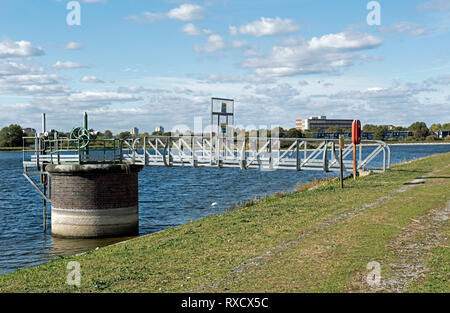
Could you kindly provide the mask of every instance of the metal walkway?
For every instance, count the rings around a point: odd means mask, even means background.
[[[92,139],[85,148],[78,140],[63,138],[52,139],[38,138],[28,138],[36,141],[34,152],[23,152],[23,164],[25,173],[32,168],[42,169],[44,164],[133,164],[147,166],[158,166],[175,167],[180,166],[229,168],[238,167],[242,169],[257,168],[263,170],[289,169],[300,171],[306,170],[339,171],[338,148],[339,140],[275,138],[261,138],[249,137],[237,138],[198,136],[180,136],[176,137],[156,136],[147,137],[132,137],[124,139]],[[390,168],[390,147],[383,141],[362,141],[357,147],[357,171],[368,170],[382,172]],[[353,167],[352,142],[347,142],[343,149],[343,162],[344,170],[352,171]]]

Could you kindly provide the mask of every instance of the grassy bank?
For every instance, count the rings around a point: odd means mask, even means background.
[[[21,147],[0,147],[0,152],[22,152],[23,148]]]
[[[330,181],[313,188],[298,188],[299,192],[272,197],[257,204],[224,214],[212,216],[194,222],[77,256],[60,258],[38,267],[24,269],[0,277],[0,291],[5,292],[187,292],[191,291],[220,292],[266,292],[354,292],[377,291],[427,291],[450,292],[449,221],[444,211],[450,200],[450,152],[393,167],[387,174],[372,174],[355,181],[350,179],[345,181],[345,189],[340,190],[338,181]],[[81,287],[66,285],[67,265],[71,260],[81,263]],[[381,283],[373,288],[366,283],[367,263],[376,260],[381,266]],[[421,176],[427,177],[418,181],[412,181]],[[412,272],[407,269],[419,269]]]

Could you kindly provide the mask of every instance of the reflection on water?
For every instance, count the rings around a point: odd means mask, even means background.
[[[297,172],[292,170],[260,171],[256,169],[244,171],[237,168],[222,169],[214,168],[199,168],[183,167],[179,168],[145,167],[139,175],[139,234],[144,235],[189,222],[213,214],[222,213],[230,206],[254,197],[286,190],[292,190],[297,182],[305,183],[317,178],[323,177],[324,173],[320,171],[307,171]],[[115,243],[130,238],[91,239],[85,240],[52,238],[50,228],[46,233],[42,233],[42,198],[26,181],[22,174],[22,153],[4,153],[0,152],[0,233],[0,274],[11,272],[16,269],[41,264],[59,255],[71,255]],[[437,153],[450,152],[450,145],[428,145],[426,146],[391,146],[392,164],[407,161]],[[381,162],[381,154],[374,161]],[[218,203],[213,208],[212,203]]]
[[[74,255],[88,251],[94,249],[99,248],[117,243],[123,241],[131,239],[136,237],[102,238],[104,239],[70,239],[54,237],[51,237],[51,255],[55,257],[58,256],[63,256]]]

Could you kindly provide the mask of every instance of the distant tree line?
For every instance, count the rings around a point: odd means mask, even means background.
[[[22,146],[22,138],[24,134],[21,126],[15,124],[11,124],[10,126],[3,127],[0,131],[0,147],[18,147]]]
[[[408,131],[412,132],[411,140],[434,140],[438,139],[434,132],[450,130],[450,123],[438,124],[433,124],[428,128],[425,122],[414,122],[409,127],[381,125],[365,124],[362,129],[363,132],[374,132],[374,140],[385,140],[385,133],[389,132]],[[335,127],[331,127],[325,130],[318,128],[314,128],[310,130],[298,130],[295,128],[285,129],[279,126],[278,133],[280,138],[315,138],[314,133],[350,133],[351,129]],[[34,136],[34,134],[24,134],[21,126],[16,124],[12,124],[4,127],[0,130],[0,147],[18,147],[22,146],[22,136]],[[112,138],[122,139],[133,136],[128,130],[114,135],[111,130],[105,130],[103,133],[99,132],[96,138],[101,139],[114,139]],[[160,136],[170,136],[171,132],[153,132],[151,135]],[[70,132],[58,132],[58,137],[70,137]],[[271,133],[276,130],[266,130],[266,136],[271,138]],[[141,136],[151,136],[146,132],[138,135]],[[250,132],[246,131],[246,136],[249,136]],[[446,140],[449,140],[450,136],[447,136]],[[236,130],[237,135],[240,130]]]
[[[404,131],[408,131],[412,132],[412,139],[417,140],[434,140],[438,138],[434,132],[445,130],[450,130],[450,123],[440,124],[433,124],[428,128],[425,122],[413,122],[409,127],[395,126],[377,125],[367,124],[363,126],[362,132],[373,132],[375,140],[385,140],[385,133],[389,131],[393,132]]]

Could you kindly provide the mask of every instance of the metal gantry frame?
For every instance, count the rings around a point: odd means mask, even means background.
[[[237,167],[242,169],[257,168],[265,170],[288,169],[300,171],[305,170],[319,170],[327,172],[339,171],[338,140],[330,140],[303,138],[299,139],[291,138],[268,138],[239,136],[235,138],[198,135],[184,135],[182,136],[157,136],[131,137],[123,139],[107,139],[91,140],[89,147],[90,154],[85,154],[79,148],[74,150],[73,140],[67,138],[49,139],[38,139],[38,146],[46,149],[35,149],[34,154],[24,157],[24,174],[28,173],[29,168],[38,169],[38,173],[45,174],[45,164],[79,164],[112,163],[175,167],[180,166],[205,167],[218,167],[222,168]],[[357,145],[359,152],[357,164],[357,171],[369,170],[383,172],[390,167],[390,148],[384,141],[366,140]],[[351,171],[353,167],[352,154],[353,146],[352,142],[347,142],[343,148],[343,163],[345,171]],[[374,159],[382,153],[381,165],[377,166],[373,164]],[[367,149],[371,149],[366,154],[362,151]]]

